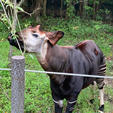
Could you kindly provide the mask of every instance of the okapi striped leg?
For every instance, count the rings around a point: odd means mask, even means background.
[[[104,84],[104,79],[100,78],[96,79],[96,80],[99,90],[100,102],[100,106],[99,111],[100,113],[104,113],[104,88],[105,82]],[[100,75],[105,75],[106,69],[106,65],[103,59],[103,64],[99,66],[98,73],[98,75],[102,76]]]
[[[92,89],[93,91],[92,90],[93,94],[93,99],[89,101],[93,104],[94,99],[95,97],[94,92],[96,89],[95,90],[96,86],[95,88],[96,82],[99,84],[97,84],[99,89],[99,93],[100,101],[99,113],[104,113],[104,87],[103,89],[104,85],[104,81],[102,79],[99,79],[91,85],[93,85]]]
[[[99,89],[100,103],[99,111],[100,113],[104,113],[104,88],[105,82],[104,84],[104,79],[97,79],[97,81],[96,81]]]
[[[99,111],[100,113],[104,113],[104,89],[102,88],[103,89],[99,89],[100,102],[100,106]]]

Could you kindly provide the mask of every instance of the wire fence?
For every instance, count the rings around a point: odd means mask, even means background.
[[[81,74],[69,73],[57,72],[43,71],[35,70],[31,70],[25,69],[24,71],[26,72],[39,73],[47,74],[58,75],[72,76],[86,77],[95,78],[100,78],[109,79],[113,79],[113,76],[109,76],[107,75],[103,76],[99,75],[93,75]],[[9,68],[0,68],[0,71],[11,71],[11,69]]]

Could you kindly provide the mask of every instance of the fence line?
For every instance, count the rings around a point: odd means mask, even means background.
[[[93,75],[81,74],[69,73],[57,72],[43,71],[31,70],[25,69],[25,73],[26,72],[38,73],[49,74],[59,75],[72,76],[78,76],[85,77],[98,78],[111,79],[113,79],[113,76],[106,76],[108,75],[104,76],[98,75]],[[9,68],[0,68],[1,71],[4,71],[2,70],[7,71],[11,71],[11,69]]]
[[[72,76],[78,76],[85,77],[98,78],[102,78],[109,79],[113,79],[113,77],[111,76],[104,76],[98,75],[94,75],[80,74],[70,73],[56,72],[43,71],[29,70],[24,70],[27,72],[41,73],[48,74],[52,74],[59,75]]]
[[[9,68],[0,68],[0,71],[11,71],[11,69]]]

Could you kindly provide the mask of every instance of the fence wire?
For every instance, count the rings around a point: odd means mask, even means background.
[[[100,78],[109,79],[113,79],[113,76],[109,76],[105,75],[105,76],[98,75],[94,75],[80,74],[70,73],[56,72],[45,71],[31,70],[25,69],[25,72],[40,73],[47,74],[59,75],[72,76],[86,77],[95,78]],[[9,68],[0,68],[0,71],[11,71],[11,69]]]

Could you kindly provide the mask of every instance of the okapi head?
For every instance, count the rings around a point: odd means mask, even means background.
[[[40,27],[40,25],[35,26],[37,27],[33,27],[31,26],[27,28],[22,30],[22,31],[15,33],[19,36],[18,37],[17,39],[13,39],[13,38],[10,34],[8,38],[8,39],[11,45],[14,46],[19,49],[19,43],[20,45],[20,46],[23,52],[25,49],[25,51],[34,53],[41,52],[41,48],[45,46],[43,45],[48,41],[53,47],[57,42],[57,41],[63,37],[64,33],[61,31],[50,32],[42,31]]]

